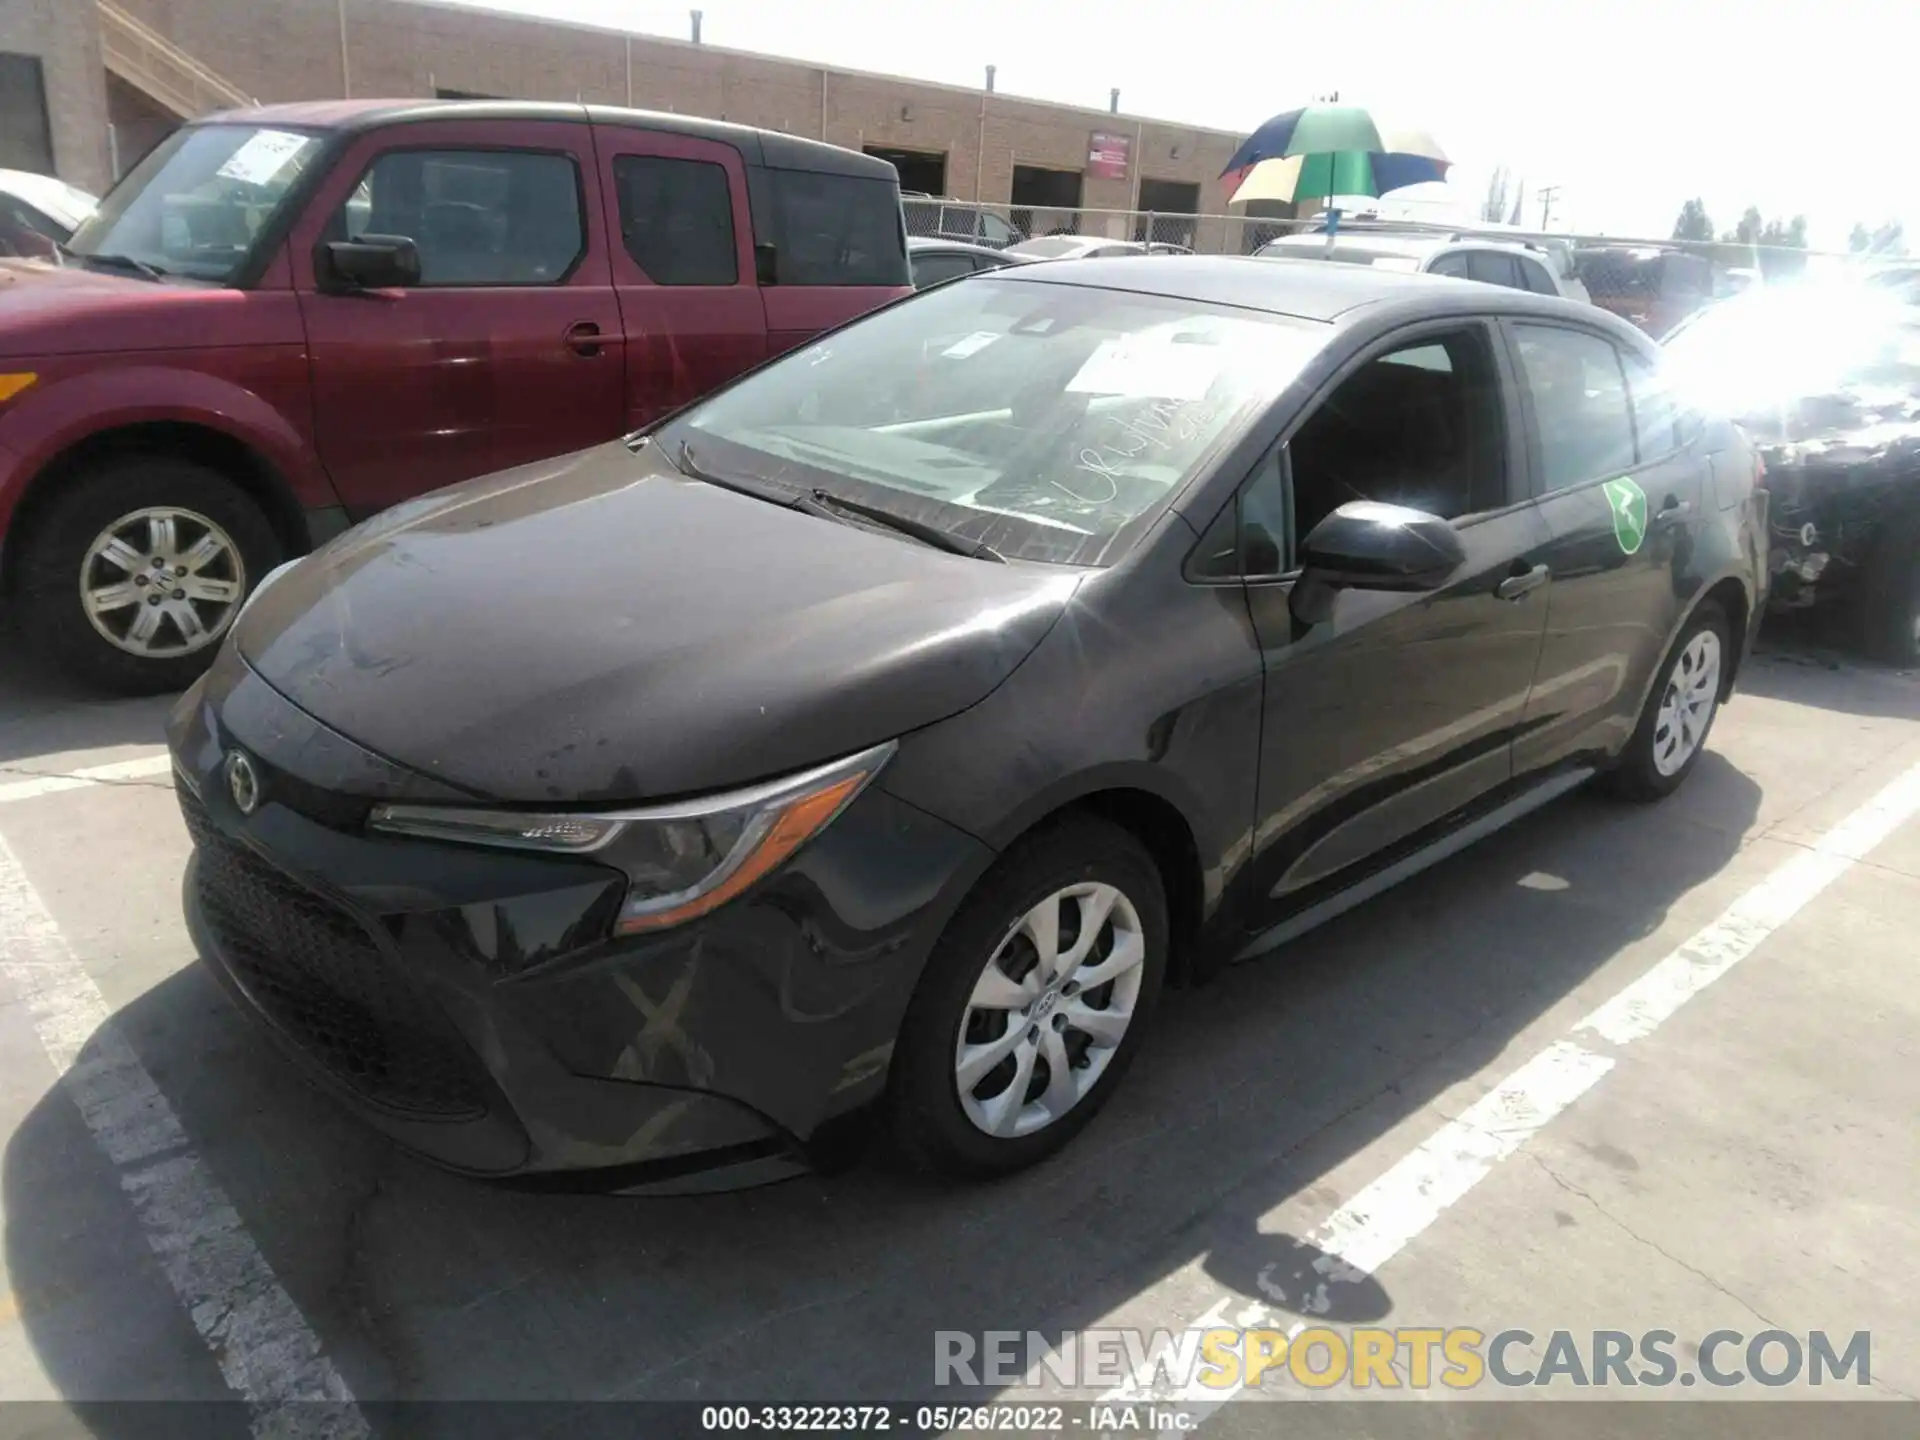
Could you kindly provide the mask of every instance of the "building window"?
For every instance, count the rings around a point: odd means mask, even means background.
[[[41,60],[36,57],[0,52],[0,167],[46,174],[54,173],[54,159]]]

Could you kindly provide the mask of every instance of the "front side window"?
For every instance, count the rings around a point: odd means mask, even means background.
[[[1514,331],[1539,433],[1543,484],[1550,491],[1613,476],[1636,465],[1634,427],[1619,353],[1609,341],[1586,332],[1539,325],[1515,325]]]
[[[112,192],[69,241],[69,251],[100,268],[132,261],[152,271],[214,281],[230,280],[252,253],[257,238],[279,214],[295,184],[322,147],[318,134],[253,125],[206,125],[178,130],[150,152]]]
[[[1270,406],[1328,337],[1323,325],[1187,300],[983,276],[966,284],[943,286],[876,314],[748,377],[670,425],[661,438],[669,452],[684,439],[696,466],[789,486],[842,491],[988,544],[1010,557],[1081,565],[1110,563],[1256,417]]]
[[[1424,338],[1373,358],[1345,379],[1300,427],[1289,443],[1295,530],[1302,537],[1341,504],[1358,499],[1406,506],[1451,519],[1507,503],[1504,409],[1487,331],[1476,326]]]
[[[636,264],[656,285],[731,285],[737,282],[739,269],[729,177],[724,167],[712,162],[657,156],[617,156],[612,160],[623,245]]]
[[[779,284],[818,286],[903,286],[910,283],[900,203],[896,186],[882,179],[795,170],[769,170],[778,234],[776,272]]]
[[[1456,278],[1468,278],[1468,258],[1464,252],[1455,252],[1438,257],[1431,266],[1429,273]]]
[[[351,240],[367,234],[411,237],[420,253],[421,287],[561,284],[585,252],[579,173],[570,155],[527,151],[400,150],[377,157],[335,221],[336,231]]]
[[[1641,356],[1625,353],[1623,357],[1636,433],[1638,459],[1642,464],[1663,458],[1681,447],[1685,438],[1676,397],[1663,374]]]

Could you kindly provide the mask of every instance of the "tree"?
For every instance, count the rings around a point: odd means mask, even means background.
[[[1754,206],[1749,206],[1734,229],[1724,232],[1721,238],[1723,242],[1749,246],[1759,243],[1763,228],[1763,220],[1759,209]]]
[[[1761,245],[1774,248],[1795,249],[1806,249],[1806,220],[1805,215],[1796,215],[1789,222],[1770,221],[1763,227],[1759,239]]]
[[[1513,176],[1507,167],[1500,166],[1495,168],[1490,178],[1480,217],[1483,221],[1498,223],[1505,222],[1509,213],[1509,204],[1513,189]]]
[[[1684,202],[1673,229],[1672,239],[1682,241],[1707,242],[1714,239],[1714,231],[1712,223],[1701,198],[1695,197]]]
[[[1848,251],[1857,253],[1868,251],[1872,245],[1872,236],[1863,223],[1857,221],[1850,232],[1848,242]]]
[[[1870,248],[1875,255],[1903,256],[1907,253],[1904,241],[1903,224],[1896,219],[1887,222],[1876,229],[1872,236]]]

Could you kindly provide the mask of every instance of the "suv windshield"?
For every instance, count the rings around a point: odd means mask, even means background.
[[[77,230],[67,248],[72,255],[100,263],[133,262],[152,271],[214,281],[230,280],[252,250],[256,236],[284,203],[290,189],[322,145],[318,134],[249,125],[208,125],[179,130],[158,146],[105,198],[96,214]]]
[[[990,546],[1007,557],[1083,565],[1111,564],[1147,528],[1179,490],[1283,390],[1326,339],[1326,326],[1292,318],[1132,292],[979,278],[890,307],[743,380],[678,420],[663,437],[670,452],[685,440],[709,473],[769,480],[807,491],[820,486]]]

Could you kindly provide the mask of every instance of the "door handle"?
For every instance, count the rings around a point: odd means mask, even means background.
[[[563,334],[563,343],[579,355],[590,358],[600,355],[605,341],[601,327],[595,323],[581,320],[569,326]]]
[[[1664,527],[1669,527],[1679,523],[1687,518],[1692,510],[1692,502],[1670,498],[1654,518],[1656,523]]]
[[[1496,589],[1497,596],[1504,600],[1517,600],[1546,583],[1550,576],[1550,568],[1544,564],[1539,564],[1526,571],[1512,575],[1500,582]]]

